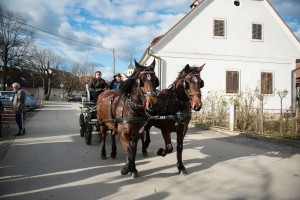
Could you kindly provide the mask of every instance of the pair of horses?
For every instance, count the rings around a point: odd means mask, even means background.
[[[160,83],[154,72],[155,66],[155,59],[149,67],[143,66],[135,62],[136,68],[132,75],[122,83],[118,92],[108,90],[101,93],[98,98],[96,107],[97,113],[97,118],[100,128],[100,136],[103,142],[101,154],[102,159],[106,159],[106,154],[105,143],[108,129],[111,129],[112,143],[112,158],[116,158],[116,144],[115,137],[118,133],[121,143],[126,152],[126,163],[121,169],[121,174],[125,175],[129,173],[135,178],[138,177],[138,173],[135,162],[138,141],[142,137],[143,154],[147,154],[147,148],[150,143],[150,128],[154,126],[161,129],[163,137],[165,141],[165,149],[161,148],[157,152],[158,155],[164,156],[173,150],[170,133],[177,132],[177,167],[180,173],[186,174],[185,168],[182,162],[183,140],[188,128],[188,125],[191,118],[191,109],[199,111],[202,105],[201,98],[201,89],[203,86],[203,81],[200,77],[200,73],[204,65],[200,67],[191,67],[188,65],[180,72],[177,78],[169,89],[162,92],[157,97],[156,88]],[[144,142],[144,129],[146,134],[146,139]],[[164,120],[163,124],[160,120]]]

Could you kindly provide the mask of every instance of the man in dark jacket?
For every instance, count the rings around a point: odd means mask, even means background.
[[[89,82],[88,86],[90,93],[91,91],[91,96],[94,103],[96,103],[99,95],[102,92],[107,89],[107,82],[103,79],[101,77],[101,73],[100,71],[96,71],[95,73],[95,77]]]

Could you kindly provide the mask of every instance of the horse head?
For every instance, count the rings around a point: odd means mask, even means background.
[[[146,111],[150,112],[150,113],[154,112],[156,106],[157,100],[157,96],[156,89],[159,85],[159,81],[155,74],[154,70],[155,68],[155,59],[150,66],[146,67],[141,65],[135,61],[135,63],[136,69],[140,70],[140,72],[137,79],[136,78],[137,85],[143,97]]]
[[[185,99],[189,100],[192,109],[196,111],[200,110],[202,106],[202,102],[201,97],[202,97],[201,92],[201,88],[204,87],[204,81],[201,79],[200,74],[205,64],[199,67],[191,67],[187,64],[183,70],[180,73],[177,79],[176,88],[178,88],[177,96],[180,96],[185,95]]]

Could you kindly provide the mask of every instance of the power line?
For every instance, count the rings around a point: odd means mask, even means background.
[[[48,34],[57,37],[67,40],[77,43],[84,44],[82,45],[90,46],[95,48],[104,49],[112,51],[113,49],[102,47],[101,47],[94,45],[90,44],[75,40],[62,36],[49,32],[33,26],[27,24],[22,22],[20,22],[11,18],[5,16],[1,14],[0,15],[0,16],[5,18],[16,22],[20,24],[24,24],[24,25],[34,29]],[[50,38],[53,39],[55,38]]]
[[[61,41],[65,43],[74,44],[75,42],[75,45],[83,45],[81,44],[76,44],[76,42],[71,41],[67,41],[59,38],[55,38],[52,36],[47,35],[43,33],[36,33],[34,34],[41,36],[39,37],[43,37],[58,41]],[[107,51],[113,51],[110,49],[98,47],[94,47],[97,48],[99,48],[104,50]],[[87,46],[91,46],[89,45],[84,45]]]

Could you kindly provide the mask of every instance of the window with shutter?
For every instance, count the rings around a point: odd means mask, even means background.
[[[261,94],[273,94],[273,74],[271,73],[262,72],[261,75]]]
[[[258,40],[262,40],[262,25],[260,24],[252,24],[252,39]]]
[[[214,20],[214,36],[218,36],[225,37],[225,21],[223,20]]]
[[[226,93],[239,93],[239,72],[237,71],[226,71]]]

